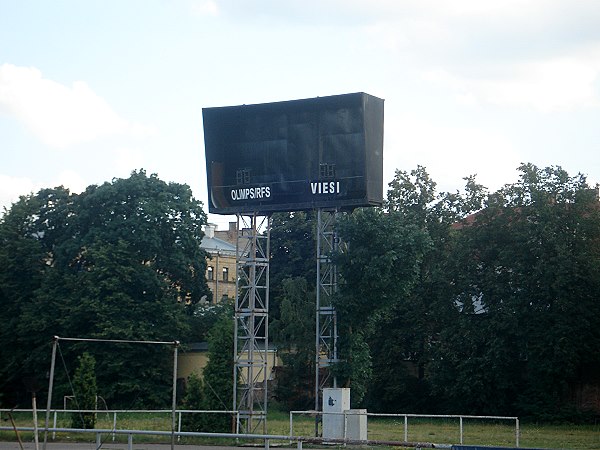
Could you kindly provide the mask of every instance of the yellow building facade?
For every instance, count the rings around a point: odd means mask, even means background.
[[[216,225],[212,224],[205,225],[205,235],[200,246],[208,253],[210,258],[207,262],[206,281],[213,295],[213,303],[218,303],[224,298],[235,299],[236,289],[236,244],[217,236]],[[220,233],[224,237],[228,235]]]

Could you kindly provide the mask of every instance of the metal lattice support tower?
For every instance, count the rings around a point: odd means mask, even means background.
[[[237,215],[238,232],[237,241],[237,272],[235,310],[234,367],[234,398],[233,411],[239,411],[239,420],[236,427],[238,432],[266,434],[267,394],[267,383],[269,376],[267,372],[268,340],[269,276],[270,217],[254,215],[248,216]]]
[[[320,411],[322,406],[320,401],[323,388],[328,386],[337,387],[336,378],[331,376],[330,369],[331,364],[338,361],[337,346],[338,335],[337,324],[337,315],[332,303],[332,297],[337,291],[338,274],[336,265],[332,261],[331,256],[339,250],[340,244],[335,227],[336,218],[338,214],[337,210],[317,209],[317,251],[316,255],[317,263],[316,318],[316,356],[315,379],[315,410]],[[318,434],[318,423],[315,430]]]

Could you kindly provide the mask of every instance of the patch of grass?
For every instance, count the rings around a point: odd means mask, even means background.
[[[526,423],[520,426],[520,447],[586,449],[600,449],[600,424],[590,425],[557,425]],[[514,447],[516,443],[515,424],[511,421],[488,421],[469,419],[463,419],[463,444],[468,445],[490,445]],[[407,440],[411,442],[430,442],[444,444],[460,443],[459,419],[408,418]],[[117,413],[117,430],[150,430],[171,431],[171,413],[128,413]],[[405,441],[405,426],[403,417],[395,418],[368,417],[368,439],[384,441]],[[288,436],[290,432],[289,413],[274,410],[269,412],[268,424],[268,434]],[[315,416],[294,414],[292,435],[312,437],[315,433]],[[179,444],[231,445],[236,442],[231,439],[203,438],[194,438],[182,437]],[[59,433],[56,438],[57,441],[74,441],[95,442],[95,434]],[[115,416],[111,413],[98,413],[97,428],[112,430]],[[138,443],[147,442],[170,443],[170,436],[135,435],[133,441]],[[32,427],[33,423],[31,413],[18,412],[13,414],[16,425],[20,427]],[[57,414],[57,427],[70,427],[70,414]],[[1,431],[0,440],[7,441],[16,441],[14,431]],[[24,441],[30,441],[34,438],[32,432],[22,432],[21,436]],[[115,435],[114,442],[127,442],[127,435]],[[45,414],[40,414],[38,420],[40,431],[44,428]],[[2,414],[2,426],[7,427],[11,426],[5,413]],[[106,442],[113,442],[113,436],[109,433],[101,438]]]

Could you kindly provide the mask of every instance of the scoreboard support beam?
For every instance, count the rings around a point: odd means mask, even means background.
[[[335,209],[326,209],[318,208],[317,213],[317,232],[316,269],[317,273],[316,280],[316,338],[315,367],[315,411],[322,410],[321,400],[323,388],[328,386],[337,387],[337,379],[331,376],[330,368],[333,363],[338,362],[337,344],[338,338],[337,315],[332,302],[333,295],[337,292],[338,276],[337,267],[332,260],[332,255],[340,251],[340,241],[336,231],[336,222],[339,212]],[[315,423],[315,435],[318,436],[318,416]]]
[[[236,287],[234,341],[233,410],[239,411],[236,432],[247,434],[255,433],[267,434],[267,416],[268,349],[269,272],[270,236],[271,221],[269,216],[259,216],[256,212],[248,216],[237,214],[237,251],[236,262],[237,268]]]

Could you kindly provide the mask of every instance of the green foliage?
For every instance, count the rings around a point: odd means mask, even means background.
[[[76,370],[73,379],[74,402],[78,410],[96,410],[97,390],[95,370],[96,361],[89,353],[85,352],[78,358],[79,365]],[[78,428],[91,429],[95,428],[96,416],[95,412],[81,412],[72,414],[72,428]]]
[[[43,367],[49,367],[50,333],[40,340],[38,324],[43,321],[36,318],[33,322],[24,323],[22,310],[26,304],[30,303],[44,280],[52,272],[50,255],[58,240],[58,233],[63,227],[61,218],[69,208],[72,199],[68,191],[62,188],[41,190],[36,196],[21,197],[0,219],[0,307],[2,311],[0,315],[0,381],[0,390],[4,393],[7,404],[14,405],[27,399],[20,380],[26,375],[38,373],[41,361]],[[47,311],[53,311],[52,305],[47,305]],[[20,332],[21,327],[28,332]]]
[[[270,243],[271,260],[270,265],[270,317],[275,320],[280,319],[280,306],[285,297],[283,280],[295,278],[304,278],[311,285],[315,284],[316,274],[316,251],[315,234],[316,222],[314,212],[301,212],[277,213],[273,214],[271,222]]]
[[[202,410],[204,406],[204,384],[201,377],[200,377],[194,371],[187,379],[185,394],[181,405],[182,409],[191,410]],[[202,424],[203,417],[197,413],[187,413],[182,416],[182,426],[184,431],[206,431],[202,429],[203,422]]]
[[[200,303],[194,306],[191,323],[191,329],[187,339],[188,342],[204,342],[208,340],[209,333],[213,326],[225,315],[232,318],[233,312],[233,299],[224,299],[217,303]]]
[[[335,371],[341,384],[352,388],[352,402],[358,405],[366,393],[372,374],[372,354],[368,343],[379,331],[379,326],[385,318],[389,316],[398,302],[409,295],[417,279],[424,254],[430,245],[427,235],[417,226],[398,213],[389,213],[371,208],[358,210],[342,219],[339,224],[339,231],[344,242],[348,244],[348,250],[336,257],[341,277],[338,294],[334,297],[334,305],[337,311],[341,338],[339,352],[342,362]]]
[[[404,411],[426,413],[435,410],[441,399],[432,399],[429,369],[432,356],[431,352],[445,324],[455,312],[449,297],[453,282],[449,275],[448,263],[454,248],[452,225],[461,218],[481,208],[486,191],[472,176],[465,178],[466,184],[464,192],[446,193],[436,193],[436,185],[422,166],[410,172],[397,171],[389,189],[386,206],[388,220],[394,221],[418,228],[426,243],[414,269],[414,277],[410,283],[406,283],[404,292],[397,291],[388,311],[377,318],[377,326],[368,341],[372,350],[373,376],[366,402],[371,409],[390,412],[394,407]]]
[[[270,265],[270,334],[278,349],[278,355],[284,363],[277,373],[276,385],[274,390],[276,398],[284,406],[291,409],[310,409],[314,407],[315,298],[316,262],[316,250],[315,233],[316,227],[315,212],[302,212],[278,213],[273,215],[270,237],[271,260]]]
[[[473,223],[462,228],[456,235],[455,249],[451,256],[454,304],[456,311],[445,324],[435,350],[431,380],[437,393],[443,396],[453,407],[475,412],[520,414],[536,417],[559,415],[568,403],[570,389],[580,381],[588,367],[600,367],[599,303],[600,223],[598,199],[581,175],[571,177],[559,167],[541,169],[528,164],[520,167],[520,180],[490,196],[487,208],[477,215]]]
[[[438,412],[523,415],[545,419],[581,416],[569,405],[576,386],[598,382],[600,309],[597,299],[600,292],[600,210],[596,190],[590,189],[582,175],[571,177],[559,167],[540,169],[530,164],[520,166],[520,181],[491,194],[472,177],[467,177],[464,192],[436,194],[435,184],[422,166],[409,173],[398,171],[391,184],[385,211],[357,211],[340,223],[340,231],[350,250],[338,258],[342,281],[336,303],[340,326],[342,363],[337,367],[338,379],[349,384],[359,397],[366,391],[363,405],[375,410],[390,411],[394,408],[414,412]]]
[[[346,332],[341,338],[341,342],[339,346],[339,351],[342,356],[341,362],[333,366],[332,372],[335,377],[348,387],[351,387],[351,402],[353,407],[360,405],[367,392],[369,383],[373,375],[371,355],[370,348],[361,331]]]
[[[169,341],[182,338],[188,334],[194,306],[209,291],[204,277],[206,267],[205,254],[201,248],[202,226],[207,220],[201,204],[194,199],[188,186],[164,182],[142,171],[132,173],[129,179],[117,179],[99,186],[89,186],[81,195],[72,195],[64,188],[46,189],[21,199],[0,219],[0,299],[2,308],[11,314],[1,316],[0,341],[0,353],[0,371],[5,384],[0,388],[7,393],[18,392],[17,383],[21,375],[49,365],[50,352],[47,343],[53,335],[91,338]],[[94,344],[93,353],[96,358],[98,383],[101,395],[114,407],[167,406],[170,397],[168,389],[172,365],[170,353],[155,346],[111,345],[98,346]],[[63,352],[67,367],[75,366],[75,356],[85,349],[92,351],[92,344],[73,344]],[[64,374],[57,373],[56,397],[69,393]]]
[[[232,314],[223,314],[211,329],[209,333],[208,344],[208,362],[203,371],[203,377],[204,389],[202,405],[203,410],[231,410],[233,406],[233,374],[234,364],[233,360],[234,340],[234,323]],[[215,432],[230,432],[232,428],[232,417],[221,414],[208,414],[201,417],[197,425],[203,429]]]
[[[408,294],[415,282],[424,253],[430,243],[425,235],[418,227],[399,216],[388,214],[373,208],[356,210],[353,214],[344,217],[339,223],[339,232],[344,242],[348,244],[349,250],[337,256],[336,261],[342,276],[339,295],[334,302],[341,321],[349,328],[364,329],[367,334],[371,332],[375,321],[382,315],[386,314],[398,299]]]
[[[277,374],[275,392],[276,399],[289,410],[299,410],[312,409],[314,405],[315,335],[315,296],[314,289],[309,289],[306,279],[302,278],[291,278],[283,280],[283,299],[280,306],[280,319],[273,321],[271,328],[273,338],[278,350],[278,355],[284,363]]]

